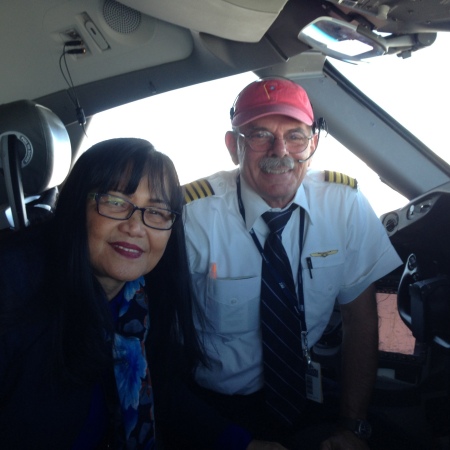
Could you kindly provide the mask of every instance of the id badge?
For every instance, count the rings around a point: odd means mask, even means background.
[[[312,362],[306,370],[306,395],[307,399],[320,403],[323,403],[323,395],[321,373],[321,368],[320,364],[314,361],[310,361]]]

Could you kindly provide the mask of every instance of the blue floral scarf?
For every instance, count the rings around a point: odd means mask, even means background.
[[[113,348],[114,364],[114,370],[126,439],[125,449],[130,450],[149,450],[154,448],[154,428],[153,399],[150,375],[145,352],[145,341],[149,328],[148,299],[144,289],[145,283],[144,278],[143,277],[131,282],[127,282],[119,294],[111,302],[111,308],[116,321],[116,329]]]

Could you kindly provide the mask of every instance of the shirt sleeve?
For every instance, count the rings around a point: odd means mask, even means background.
[[[339,303],[347,303],[353,300],[371,284],[401,265],[402,261],[392,245],[383,226],[365,197],[361,193],[357,192],[346,216],[347,238],[347,245],[345,257],[344,279],[338,297]]]

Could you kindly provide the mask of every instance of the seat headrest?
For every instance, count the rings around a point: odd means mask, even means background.
[[[70,170],[72,154],[69,136],[61,120],[51,111],[43,106],[27,100],[21,100],[0,106],[0,153],[8,145],[4,142],[12,135],[16,137],[18,142],[17,149],[21,163],[21,174],[24,196],[27,197],[39,194],[62,183]],[[0,206],[8,202],[8,198],[1,158],[0,161]]]

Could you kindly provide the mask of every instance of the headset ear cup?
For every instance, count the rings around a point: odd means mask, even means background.
[[[239,93],[234,100],[234,101],[231,108],[230,109],[230,120],[232,121],[235,115],[236,111],[236,104],[240,95],[240,93]]]
[[[320,117],[319,120],[319,129],[323,131],[328,134],[328,129],[326,121],[323,117]]]
[[[312,131],[314,135],[317,132],[324,131],[327,133],[328,133],[327,124],[324,118],[322,117],[321,117],[317,119],[319,120],[313,122],[312,127]]]

